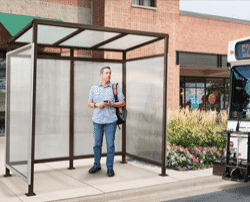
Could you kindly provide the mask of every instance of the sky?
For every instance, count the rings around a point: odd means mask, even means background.
[[[237,19],[246,20],[250,21],[250,0],[180,0],[180,10],[182,10],[201,13],[206,14],[215,15],[224,17],[228,17]]]

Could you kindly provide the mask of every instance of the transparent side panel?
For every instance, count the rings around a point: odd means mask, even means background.
[[[128,112],[126,127],[126,149],[127,153],[153,160],[161,162],[162,146],[162,130],[163,108],[163,99],[164,57],[158,57],[151,59],[146,59],[127,62],[127,82],[126,80],[127,87],[126,91],[127,93],[126,104]]]
[[[7,129],[6,138],[6,164],[13,172],[21,177],[29,183],[30,177],[31,144],[32,114],[32,96],[33,90],[32,80],[33,76],[31,52],[32,48],[29,45],[28,48],[21,48],[17,51],[8,54],[7,57],[7,87],[8,91],[7,96],[8,101],[7,104],[7,111],[8,111],[6,119],[8,120],[6,125]],[[22,52],[26,52],[26,56],[20,56]]]
[[[74,130],[75,134],[74,139],[74,156],[93,154],[94,139],[93,136],[93,123],[92,121],[93,109],[87,107],[88,97],[89,93],[92,86],[100,83],[101,81],[99,74],[102,67],[106,66],[110,66],[112,75],[111,80],[112,83],[118,83],[122,88],[122,64],[116,63],[92,62],[76,61],[75,64],[75,103],[74,122],[75,120]],[[122,130],[117,129],[115,137],[115,151],[120,152],[121,150]],[[104,135],[103,142],[103,147],[102,149],[103,153],[106,153],[106,141]]]
[[[36,109],[36,124],[35,159],[45,159],[50,158],[69,157],[69,90],[70,68],[70,61],[62,60],[58,60],[38,59],[37,68],[37,86]]]

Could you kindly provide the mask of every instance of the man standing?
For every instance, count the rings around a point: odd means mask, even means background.
[[[107,149],[107,161],[106,159],[107,175],[110,177],[114,176],[113,163],[114,161],[115,147],[114,143],[117,124],[117,120],[116,111],[115,107],[121,107],[125,106],[125,102],[124,98],[125,98],[120,87],[117,85],[117,92],[118,102],[115,103],[115,100],[113,92],[113,85],[110,81],[111,77],[111,71],[110,67],[106,66],[100,70],[101,83],[92,87],[89,94],[88,101],[88,107],[94,108],[93,118],[92,116],[93,125],[94,147],[93,146],[94,154],[94,166],[88,172],[92,174],[102,169],[101,168],[100,162],[102,150],[103,134],[105,133]]]

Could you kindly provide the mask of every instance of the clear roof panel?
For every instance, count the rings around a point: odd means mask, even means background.
[[[145,36],[130,34],[121,38],[109,43],[99,47],[99,48],[108,49],[118,49],[125,50],[134,46],[150,41],[155,39],[158,37]]]
[[[86,30],[82,32],[64,42],[59,45],[63,45],[69,46],[84,47],[91,47],[102,42],[118,35],[120,34],[118,33],[112,32],[96,31],[90,30]]]
[[[33,27],[31,27],[31,28],[18,38],[16,41],[17,42],[31,43],[32,41],[33,31]]]
[[[45,24],[41,24],[40,25],[38,21],[38,39],[37,44],[45,44],[51,45],[55,44],[55,48],[61,45],[63,46],[85,48],[89,48],[93,47],[99,49],[110,49],[123,51],[154,40],[162,36],[154,36],[140,35],[140,31],[138,34],[127,34],[130,32],[126,32],[107,29],[96,30],[91,30],[91,28],[82,26],[64,26],[59,23],[54,25],[54,24],[49,25]],[[16,39],[16,42],[31,43],[34,29],[30,27],[30,29],[24,32],[20,37]],[[108,39],[111,42],[105,43]],[[120,37],[121,34],[125,36]],[[62,41],[60,44],[56,43]],[[111,39],[115,38],[115,40]]]
[[[52,44],[56,42],[79,29],[76,28],[70,28],[55,26],[42,25],[38,25],[38,44]]]

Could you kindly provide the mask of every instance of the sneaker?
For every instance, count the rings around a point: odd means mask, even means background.
[[[102,167],[97,167],[93,166],[89,171],[89,173],[93,174],[102,169],[100,168]]]
[[[109,177],[113,177],[115,174],[114,175],[114,170],[113,169],[109,169],[107,170],[107,174]]]

